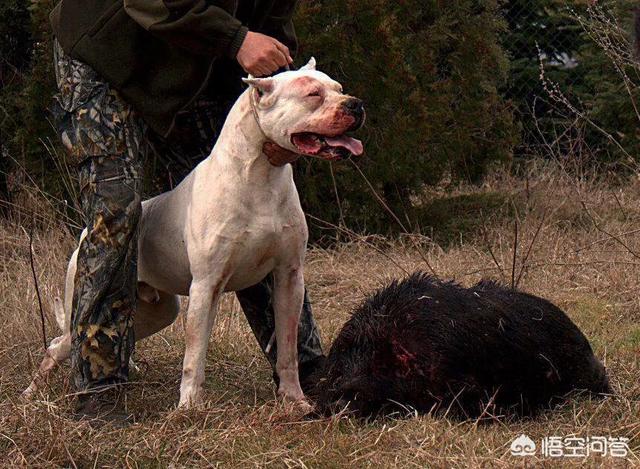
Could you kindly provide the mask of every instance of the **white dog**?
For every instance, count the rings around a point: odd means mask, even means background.
[[[303,266],[308,233],[290,165],[272,166],[262,151],[263,144],[270,141],[297,153],[333,160],[363,154],[362,143],[344,134],[360,127],[365,117],[361,100],[343,94],[341,85],[316,69],[313,58],[304,68],[267,78],[245,80],[250,86],[239,98],[230,112],[213,151],[175,189],[144,202],[140,223],[138,267],[138,307],[135,319],[135,340],[149,336],[172,323],[179,311],[177,295],[190,295],[186,324],[186,346],[180,390],[180,406],[188,406],[202,402],[206,350],[216,314],[217,304],[223,292],[244,289],[261,281],[271,272],[274,276],[274,301],[277,350],[277,370],[280,380],[278,392],[284,399],[306,404],[299,384],[297,360],[297,332],[304,291]],[[65,334],[52,340],[36,377],[23,394],[31,395],[50,370],[70,356],[70,320],[77,251],[71,257],[67,273],[64,305],[57,299],[56,316]]]

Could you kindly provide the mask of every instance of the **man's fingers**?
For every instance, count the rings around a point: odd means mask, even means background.
[[[273,42],[278,49],[282,51],[285,55],[289,55],[290,53],[288,47],[276,39],[273,39]]]
[[[274,71],[282,67],[284,67],[289,63],[287,57],[288,56],[279,49],[274,50],[274,59],[277,66],[277,67]]]
[[[253,73],[254,76],[260,78],[260,77],[264,77],[270,75],[271,73],[267,68],[263,66],[258,66],[260,67],[256,67],[256,69],[255,73]]]
[[[265,59],[260,62],[259,67],[261,74],[261,76],[267,76],[273,73],[278,68],[274,61],[269,59]]]
[[[256,64],[248,69],[247,72],[253,76],[257,78],[263,77],[269,74],[269,72],[262,66]]]
[[[275,72],[291,63],[291,59],[287,52],[288,48],[275,40],[272,40],[270,44],[266,45],[265,49],[255,58],[255,61],[248,71],[253,75],[257,77],[261,77],[269,75]]]
[[[282,53],[278,50],[274,48],[270,52],[268,56],[264,58],[261,64],[264,68],[268,69],[268,74],[275,72],[282,67],[286,66],[286,59]]]
[[[288,47],[273,37],[258,33],[254,33],[250,31],[238,52],[237,60],[244,70],[257,77],[263,77],[273,73],[293,62],[290,52]]]
[[[274,39],[274,43],[278,50],[283,53],[283,54],[285,58],[286,62],[283,66],[287,64],[288,63],[292,63],[293,61],[292,57],[291,57],[289,48],[285,45],[278,41],[278,40]]]

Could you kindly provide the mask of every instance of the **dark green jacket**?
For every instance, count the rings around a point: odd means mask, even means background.
[[[275,37],[284,43],[295,53],[297,43],[292,21],[296,0],[61,0],[51,14],[53,31],[65,52],[91,66],[108,82],[137,110],[152,129],[165,136],[170,130],[176,113],[190,103],[206,86],[215,61],[224,62],[234,58],[248,30],[260,32]],[[237,17],[240,9],[245,12],[245,25]]]

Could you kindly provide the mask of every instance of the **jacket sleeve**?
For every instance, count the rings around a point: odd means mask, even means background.
[[[295,57],[298,47],[298,42],[293,23],[293,17],[297,0],[276,0],[273,7],[263,25],[260,32],[275,38],[287,46],[290,50],[292,57]]]
[[[204,0],[124,0],[124,8],[128,15],[145,29],[168,42],[200,54],[206,55],[235,57],[246,36],[248,29],[238,20],[222,8],[210,5]]]

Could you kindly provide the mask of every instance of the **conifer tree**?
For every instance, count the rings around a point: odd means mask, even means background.
[[[442,1],[406,0],[399,2],[380,0],[310,0],[300,3],[297,24],[301,39],[301,61],[315,55],[320,69],[326,71],[344,84],[346,91],[365,100],[368,117],[366,128],[360,133],[365,139],[366,157],[359,164],[377,194],[391,210],[403,220],[406,229],[421,222],[413,204],[427,185],[436,184],[446,175],[454,179],[477,180],[493,162],[508,160],[517,137],[511,111],[497,90],[506,81],[508,66],[506,56],[499,43],[499,35],[505,31],[497,0],[462,0]],[[342,220],[350,227],[361,231],[376,232],[399,229],[399,223],[384,209],[369,185],[349,163],[332,164],[301,159],[297,166],[303,203],[309,212],[335,224]]]

